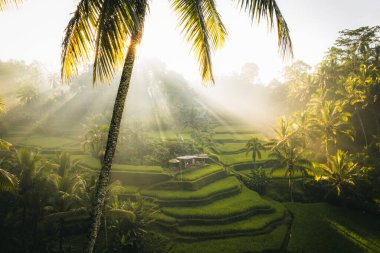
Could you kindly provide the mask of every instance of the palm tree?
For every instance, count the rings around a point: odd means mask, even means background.
[[[270,145],[272,146],[273,144],[272,150],[276,148],[289,146],[289,145],[300,142],[299,141],[299,139],[297,135],[297,132],[292,123],[285,117],[281,117],[278,122],[278,126],[277,129],[273,129],[276,135],[275,139],[272,139]]]
[[[58,222],[59,250],[63,253],[63,235],[64,223],[67,218],[79,215],[87,214],[86,209],[80,205],[82,194],[85,190],[86,182],[83,177],[79,174],[79,170],[78,166],[80,162],[79,160],[72,160],[69,153],[65,152],[60,152],[55,159],[57,169],[56,188],[56,196],[50,200],[48,205],[44,209],[50,213],[44,217],[45,222]]]
[[[315,128],[311,121],[311,116],[312,116],[309,112],[305,111],[300,111],[302,112],[297,112],[293,114],[294,121],[293,125],[295,129],[295,134],[297,138],[302,146],[303,150],[304,149],[306,148],[308,143],[316,137],[316,133]]]
[[[329,148],[330,143],[337,144],[337,138],[339,135],[347,137],[353,140],[353,136],[352,127],[348,120],[352,115],[348,112],[344,111],[339,101],[335,102],[328,100],[318,105],[320,106],[314,106],[312,118],[310,119],[310,123],[316,127],[316,129],[321,135],[324,146],[325,144],[326,159],[330,153]]]
[[[25,228],[25,225],[30,224],[31,231],[25,230],[22,239],[22,246],[25,250],[27,246],[26,243],[29,242],[27,236],[31,236],[32,245],[35,245],[37,238],[37,226],[41,217],[42,219],[43,208],[51,197],[51,193],[54,192],[55,175],[52,167],[47,163],[42,162],[38,153],[25,149],[21,149],[15,151],[15,168],[14,168],[19,179],[19,183],[18,192],[20,197],[21,209],[21,223]]]
[[[22,104],[28,104],[36,100],[39,94],[38,95],[38,90],[36,86],[32,85],[29,85],[22,87],[18,90],[17,94],[17,98],[19,99]]]
[[[94,54],[93,75],[93,81],[104,82],[111,79],[116,69],[124,62],[120,83],[114,106],[103,163],[96,189],[96,201],[93,212],[89,244],[87,252],[92,253],[99,227],[101,214],[103,209],[105,194],[113,158],[115,153],[121,121],[136,54],[136,47],[140,42],[143,35],[144,23],[150,3],[146,0],[137,1],[133,0],[81,0],[66,29],[66,33],[63,43],[61,76],[64,80],[68,80],[74,75],[78,73],[79,64],[89,61],[90,55]],[[222,46],[225,40],[227,33],[215,5],[215,0],[170,0],[173,9],[179,16],[179,23],[182,28],[182,32],[191,45],[198,63],[202,78],[206,82],[214,82],[212,70],[211,55],[212,51]],[[287,25],[275,0],[236,0],[242,9],[248,12],[252,20],[260,21],[265,17],[268,21],[272,29],[276,22],[279,41],[278,45],[284,54],[291,51],[292,46]]]
[[[246,155],[248,155],[251,151],[252,153],[252,158],[254,166],[255,169],[256,167],[256,158],[261,159],[262,156],[260,152],[266,149],[265,147],[260,141],[257,137],[252,137],[246,144]]]
[[[280,169],[285,169],[285,176],[287,176],[291,202],[294,202],[293,195],[293,187],[295,172],[300,171],[304,175],[306,175],[307,170],[311,167],[311,163],[307,159],[303,158],[303,151],[294,147],[288,146],[286,147],[279,147],[274,149],[269,155],[270,159],[271,157],[270,163],[273,167],[273,170]]]
[[[314,164],[314,167],[322,171],[322,176],[319,177],[318,180],[324,180],[328,182],[331,188],[331,189],[328,193],[328,195],[331,191],[335,191],[338,197],[344,194],[344,190],[345,186],[354,186],[355,184],[354,178],[358,171],[358,164],[352,161],[347,153],[340,150],[339,149],[335,155],[329,156],[327,164]]]

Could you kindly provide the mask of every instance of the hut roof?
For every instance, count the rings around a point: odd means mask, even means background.
[[[187,156],[183,156],[177,157],[177,159],[182,160],[187,160],[196,158],[198,156],[192,155],[185,155]]]

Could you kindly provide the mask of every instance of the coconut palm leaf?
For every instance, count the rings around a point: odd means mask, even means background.
[[[127,219],[129,222],[134,223],[136,219],[136,215],[131,211],[126,210],[122,209],[111,209],[106,211],[106,215],[113,218],[118,219]]]
[[[214,82],[212,70],[211,54],[212,50],[219,48],[223,45],[227,34],[225,27],[221,21],[219,13],[217,12],[214,0],[171,0],[172,7],[179,16],[179,24],[182,29],[181,33],[185,36],[186,39],[191,45],[198,63],[202,78],[206,82]]]
[[[354,178],[358,171],[358,164],[351,161],[351,160],[347,153],[340,150],[338,150],[336,154],[328,157],[327,164],[314,164],[314,167],[322,172],[322,175],[316,180],[324,180],[328,182],[331,187],[331,191],[334,189],[338,197],[344,193],[343,190],[345,185],[349,185],[354,186],[355,184]]]
[[[253,22],[255,20],[259,23],[263,18],[266,19],[269,24],[270,29],[273,29],[276,22],[277,29],[278,41],[278,45],[279,49],[283,56],[288,55],[293,56],[292,43],[290,36],[290,32],[287,24],[275,0],[236,0],[240,6],[242,10],[247,11]]]
[[[15,191],[16,187],[17,188],[19,181],[17,177],[11,173],[5,170],[1,169],[0,170],[0,192],[4,191],[9,192]]]
[[[87,212],[86,208],[79,208],[77,209],[66,211],[57,212],[46,215],[43,220],[46,224],[47,223],[55,222],[61,219],[71,218],[75,216],[83,216],[88,215],[88,210]]]
[[[96,27],[95,56],[93,70],[93,80],[94,84],[98,80],[101,82],[109,81],[113,77],[115,70],[117,70],[123,62],[126,54],[126,49],[132,34],[139,30],[141,25],[136,16],[136,8],[137,4],[130,0],[127,1],[123,0],[105,0],[101,8],[100,13]]]
[[[65,36],[62,45],[61,68],[61,78],[65,81],[69,81],[71,77],[76,75],[80,66],[90,60],[91,53],[94,47],[95,33],[95,28],[99,15],[101,0],[81,0],[78,5],[77,8],[69,22],[65,30]]]
[[[9,150],[12,145],[12,144],[4,140],[0,139],[0,150]]]

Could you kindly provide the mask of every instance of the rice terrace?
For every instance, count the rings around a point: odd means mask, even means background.
[[[228,1],[206,0],[86,0],[64,1],[32,0],[0,0],[0,181],[0,253],[103,253],[107,252],[162,253],[380,253],[380,15],[380,4],[375,0],[298,1],[272,0],[236,0]]]

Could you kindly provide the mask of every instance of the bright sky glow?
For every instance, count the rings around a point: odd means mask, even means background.
[[[380,24],[380,0],[277,0],[279,5],[289,25],[294,45],[295,59],[300,59],[311,65],[317,64],[322,58],[324,53],[337,37],[338,30],[351,29],[366,25],[371,26]],[[60,47],[63,36],[64,29],[76,5],[76,1],[60,0],[27,0],[18,9],[14,8],[0,14],[0,60],[6,60],[15,59],[30,62],[37,61],[42,63],[48,71],[58,72],[60,64]],[[256,25],[251,25],[246,15],[240,13],[233,2],[220,0],[217,3],[229,33],[229,37],[225,47],[214,55],[214,71],[216,75],[222,75],[239,71],[246,62],[255,62],[260,68],[260,74],[262,82],[268,82],[274,78],[279,78],[283,67],[291,62],[282,60],[277,51],[277,41],[275,33],[268,33],[266,24]],[[199,81],[198,69],[189,47],[184,41],[176,27],[176,18],[169,9],[169,1],[157,0],[152,0],[151,11],[146,24],[145,36],[139,50],[139,59],[148,58],[157,58],[166,63],[168,67],[182,74],[192,82]]]

